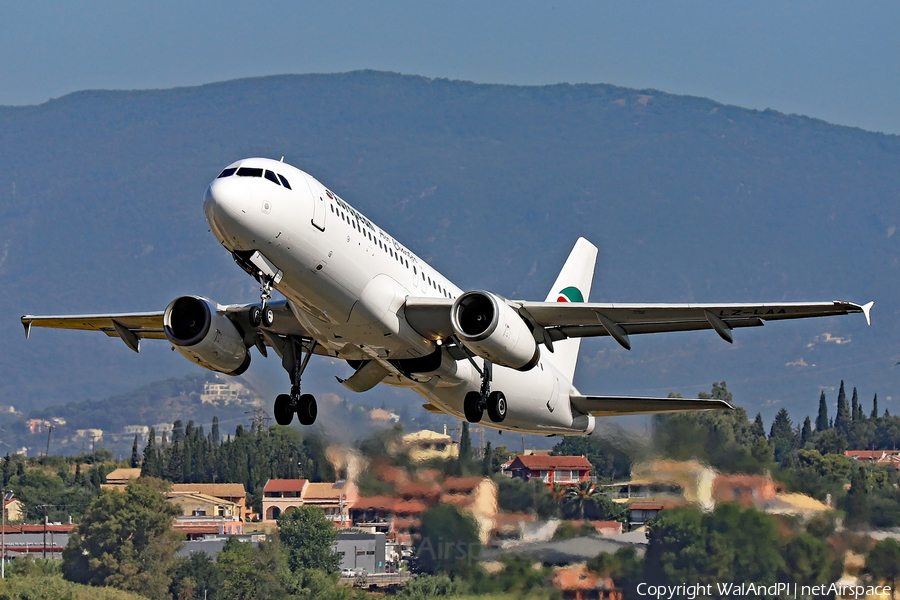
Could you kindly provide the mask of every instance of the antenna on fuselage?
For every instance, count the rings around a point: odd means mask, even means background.
[[[280,160],[280,162],[282,162],[283,164],[284,160],[284,156],[282,156]]]

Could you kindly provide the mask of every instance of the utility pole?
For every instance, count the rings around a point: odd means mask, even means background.
[[[6,547],[5,540],[6,515],[7,511],[7,503],[13,499],[13,492],[9,490],[2,490],[2,532],[0,532],[0,537],[2,537],[2,541],[0,541],[0,546],[2,546],[2,550],[0,550],[0,578],[5,578]]]
[[[48,523],[47,510],[48,506],[45,504],[40,506],[43,508],[44,513],[43,536],[43,558],[46,559],[47,557],[46,553],[47,545],[47,529]]]

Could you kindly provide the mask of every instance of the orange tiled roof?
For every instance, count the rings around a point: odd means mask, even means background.
[[[435,483],[408,483],[398,487],[397,492],[400,496],[421,497],[438,496],[441,490],[439,485]]]
[[[427,507],[425,504],[417,501],[403,501],[401,500],[396,503],[394,507],[394,512],[398,514],[419,514],[425,511]]]
[[[485,478],[479,477],[468,477],[466,478],[449,478],[444,481],[442,488],[445,493],[467,493],[473,490],[485,480]]]
[[[553,456],[531,455],[519,455],[507,469],[511,469],[518,463],[526,468],[536,470],[568,469],[581,470],[590,470],[592,467],[590,462],[583,456]]]
[[[239,483],[211,483],[202,484],[195,483],[191,484],[172,484],[172,492],[197,492],[212,496],[223,498],[246,498],[246,493],[244,485]]]
[[[588,570],[585,565],[573,565],[575,566],[561,568],[556,571],[553,581],[553,586],[562,591],[595,590],[612,590],[614,587],[612,580],[608,578],[604,578]]]
[[[374,496],[370,497],[360,498],[355,502],[351,508],[355,510],[379,509],[393,511],[395,506],[399,500],[398,498],[391,496]]]
[[[302,492],[304,485],[307,484],[307,480],[303,479],[269,479],[264,488],[264,492]]]

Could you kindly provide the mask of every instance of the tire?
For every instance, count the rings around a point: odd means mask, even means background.
[[[291,397],[287,394],[281,394],[276,397],[273,408],[273,412],[276,423],[283,426],[289,426],[293,418],[293,408],[291,405]]]
[[[297,408],[298,421],[303,425],[313,425],[317,416],[317,404],[315,398],[310,394],[304,394],[300,396]]]
[[[272,327],[274,320],[274,311],[271,307],[267,307],[266,309],[262,311],[262,322],[265,327]]]
[[[487,407],[489,418],[496,423],[500,423],[506,418],[508,410],[508,404],[503,392],[495,391],[490,393],[487,403]]]
[[[252,306],[249,311],[248,315],[251,326],[255,328],[260,326],[262,319],[262,312],[260,308],[256,306]]]
[[[473,391],[466,394],[464,401],[464,413],[467,421],[471,423],[477,423],[482,420],[484,411],[479,406],[481,394]]]

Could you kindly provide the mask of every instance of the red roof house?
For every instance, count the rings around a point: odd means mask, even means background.
[[[571,485],[590,480],[591,464],[584,456],[555,456],[533,455],[518,455],[505,470],[512,477],[518,477],[528,481],[537,477],[551,487],[555,483],[566,485]]]

